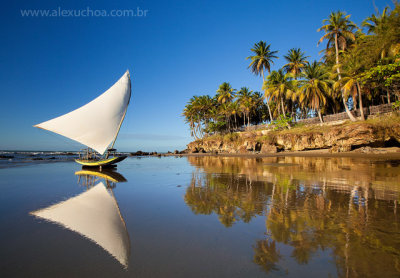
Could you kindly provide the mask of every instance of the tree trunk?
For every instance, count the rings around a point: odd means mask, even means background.
[[[363,108],[362,99],[361,88],[359,83],[357,80],[357,86],[359,97],[359,104],[361,119],[364,120],[365,120],[365,118]]]
[[[199,139],[196,133],[196,127],[194,123],[192,127],[192,132],[195,139],[196,140],[198,140]]]
[[[335,43],[336,59],[337,71],[338,75],[338,79],[341,80],[341,76],[340,69],[338,65],[339,65],[339,57],[338,40],[338,36],[336,32],[335,35]],[[344,97],[343,91],[341,88],[341,95],[345,109],[346,112],[348,116],[351,120],[352,121],[356,121],[356,118],[353,116],[348,107],[346,101]]]
[[[386,87],[387,96],[388,104],[391,104],[390,97],[389,89],[387,88]]]
[[[321,110],[319,107],[317,110],[318,114],[321,124],[323,123],[323,120],[321,114]]]
[[[273,119],[271,111],[269,104],[269,99],[266,99],[266,103],[268,110],[270,118],[270,122],[272,123]],[[264,71],[262,70],[263,85],[264,85],[265,79],[264,75]]]
[[[286,117],[285,109],[284,108],[283,97],[281,97],[281,103],[283,116]]]

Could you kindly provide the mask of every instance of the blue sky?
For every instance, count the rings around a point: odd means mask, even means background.
[[[180,114],[191,95],[214,94],[221,82],[230,82],[235,89],[246,85],[257,92],[261,86],[261,80],[250,73],[246,59],[254,43],[263,40],[267,41],[280,57],[272,68],[277,69],[285,63],[282,57],[290,48],[300,47],[313,59],[319,59],[318,53],[324,46],[317,47],[317,42],[322,35],[316,31],[331,11],[342,10],[352,15],[351,19],[358,24],[374,12],[374,5],[380,9],[391,4],[391,0],[315,1],[306,0],[266,1],[108,1],[28,1],[4,2],[0,13],[0,92],[1,96],[0,119],[0,150],[77,150],[83,146],[78,143],[31,126],[68,112],[90,101],[110,87],[129,68],[132,79],[132,100],[115,147],[122,151],[164,151],[184,148],[191,140],[188,128]],[[49,9],[80,10],[88,8],[92,10],[104,10],[108,12],[119,9],[148,10],[145,17],[21,17],[21,9]]]

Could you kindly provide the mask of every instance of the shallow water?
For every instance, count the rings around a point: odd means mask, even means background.
[[[148,158],[128,158],[118,166],[118,173],[76,173],[81,168],[73,162],[43,163],[0,169],[0,277],[266,277],[285,276],[294,277],[400,277],[400,161],[342,158],[281,157],[277,158],[170,157]]]

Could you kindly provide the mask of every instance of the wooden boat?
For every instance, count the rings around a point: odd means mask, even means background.
[[[105,92],[92,101],[77,109],[66,114],[36,125],[35,127],[50,131],[76,141],[88,147],[88,148],[81,152],[80,157],[74,161],[84,166],[100,168],[113,165],[125,159],[128,156],[119,154],[113,148],[129,105],[131,94],[131,82],[128,70],[116,83]]]

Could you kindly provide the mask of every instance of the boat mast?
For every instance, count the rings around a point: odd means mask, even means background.
[[[126,114],[127,108],[124,113],[118,128],[118,130],[111,146],[111,148],[112,150],[114,145],[120,130],[121,126]]]
[[[113,149],[114,145],[120,130],[122,123],[124,120],[128,107],[130,100],[131,91],[131,87],[129,71],[127,69],[128,74],[129,84],[129,99],[125,110],[122,118],[120,123],[119,124],[118,130],[111,146],[111,149]],[[107,156],[108,158],[108,154],[107,152]]]

